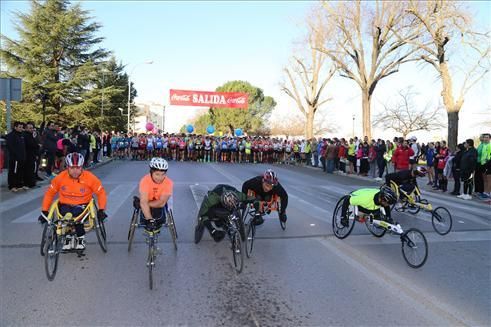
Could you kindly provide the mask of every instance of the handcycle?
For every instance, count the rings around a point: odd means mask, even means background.
[[[397,203],[392,206],[392,209],[398,212],[407,212],[414,215],[418,213],[421,209],[430,213],[432,217],[431,219],[434,230],[441,235],[445,235],[450,232],[453,224],[452,217],[449,211],[444,207],[438,207],[433,209],[432,205],[425,199],[421,198],[421,192],[418,186],[416,184],[413,190],[409,193],[405,191],[402,187],[393,181],[391,181],[390,186],[396,194],[400,202],[399,205]]]
[[[356,221],[365,224],[370,233],[376,237],[380,237],[384,236],[386,232],[396,235],[400,237],[402,254],[404,259],[409,266],[413,268],[420,268],[425,264],[428,254],[428,246],[427,241],[424,235],[419,229],[413,228],[404,231],[400,224],[392,224],[384,220],[385,216],[384,208],[380,208],[381,214],[379,219],[372,214],[368,214],[360,213],[357,206],[349,205],[347,212],[345,217],[341,214],[344,201],[348,199],[349,195],[345,195],[338,201],[334,210],[332,221],[333,234],[339,239],[343,239],[350,235],[354,227]],[[344,226],[341,221],[344,218],[349,218],[347,226]]]
[[[103,252],[107,252],[107,236],[104,221],[97,218],[97,207],[93,198],[91,201],[85,207],[82,213],[75,218],[70,212],[62,216],[59,211],[58,204],[58,200],[54,201],[50,208],[46,218],[47,222],[44,225],[40,249],[41,255],[45,257],[45,269],[48,280],[53,281],[57,271],[59,254],[69,252],[76,253],[80,256],[84,250],[62,250],[64,244],[65,244],[67,236],[72,236],[72,242],[75,242],[75,225],[82,222],[86,233],[95,229],[98,242]]]
[[[158,236],[159,236],[161,227],[168,227],[175,250],[177,250],[177,241],[178,237],[172,210],[172,202],[170,197],[168,202],[164,207],[164,213],[166,217],[166,223],[160,227],[157,228],[154,220],[150,220],[146,226],[138,222],[140,217],[141,209],[140,204],[140,200],[137,196],[133,196],[133,212],[128,233],[128,252],[131,251],[133,241],[136,228],[140,227],[144,227],[144,235],[146,239],[146,243],[148,244],[148,252],[146,265],[149,270],[149,288],[153,290],[153,270],[155,266],[157,256],[159,251],[156,245],[158,242]]]
[[[243,258],[242,241],[243,237],[241,234],[242,218],[240,209],[233,210],[232,212],[224,208],[216,208],[214,211],[214,218],[210,219],[214,222],[222,222],[227,235],[231,243],[231,251],[232,249],[234,267],[237,273],[241,273],[243,269]],[[195,231],[195,243],[198,243],[201,239],[205,227],[202,222],[199,213],[198,213]]]
[[[263,215],[268,214],[274,211],[280,213],[280,199],[277,195],[273,195],[273,197],[268,201],[259,201],[259,207],[257,212],[255,208],[254,203],[247,204],[243,210],[242,215],[242,220],[246,230],[245,245],[246,250],[246,254],[249,259],[252,254],[254,243],[256,230],[256,226],[253,222],[255,216],[258,211],[262,217]],[[280,219],[280,225],[283,231],[286,229],[286,222],[282,222]],[[248,191],[248,197],[255,197],[255,193],[252,191]]]

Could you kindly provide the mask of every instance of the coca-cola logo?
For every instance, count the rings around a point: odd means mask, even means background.
[[[187,94],[179,95],[175,93],[173,95],[172,93],[171,100],[174,101],[190,101],[191,97],[191,95],[185,95]]]
[[[240,96],[242,97],[232,98],[228,98],[227,101],[228,104],[245,104],[247,100],[245,96]]]

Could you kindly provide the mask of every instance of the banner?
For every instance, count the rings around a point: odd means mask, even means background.
[[[248,94],[239,92],[212,92],[202,91],[180,90],[176,90],[170,89],[170,105],[193,106],[224,108],[241,108],[248,109]]]

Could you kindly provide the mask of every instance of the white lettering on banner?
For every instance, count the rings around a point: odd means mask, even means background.
[[[245,104],[246,102],[246,97],[239,97],[237,98],[229,98],[227,101],[228,104]]]
[[[174,93],[171,98],[171,100],[176,101],[190,101],[190,95],[179,95]]]
[[[213,95],[203,94],[205,95],[199,94],[193,94],[193,103],[204,104],[226,104],[225,97],[222,95]]]

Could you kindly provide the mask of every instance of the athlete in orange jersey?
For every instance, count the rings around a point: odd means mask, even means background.
[[[83,171],[84,156],[79,153],[71,153],[66,156],[65,161],[67,169],[54,178],[44,196],[42,204],[42,215],[37,219],[42,223],[46,222],[46,218],[50,207],[57,193],[59,196],[58,208],[61,215],[64,215],[70,212],[75,218],[83,212],[87,205],[91,200],[94,194],[97,196],[98,208],[97,218],[102,220],[107,217],[104,211],[106,207],[107,201],[106,193],[101,182],[95,175],[88,171]],[[85,231],[82,223],[77,223],[75,227],[78,242],[76,249],[81,250],[85,249],[84,237]],[[71,239],[67,238],[67,244],[64,245],[64,249],[68,249],[71,243]]]

